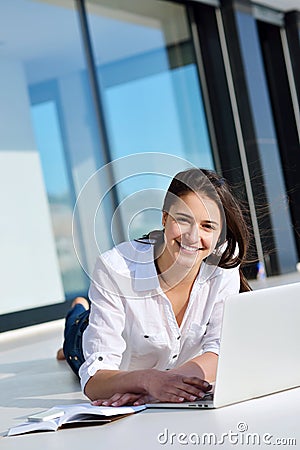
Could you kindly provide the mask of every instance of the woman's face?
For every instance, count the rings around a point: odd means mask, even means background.
[[[188,267],[196,266],[198,268],[203,260],[213,252],[221,232],[221,217],[219,209],[217,205],[213,200],[195,193],[191,192],[181,197],[171,206],[169,212],[164,212],[162,222],[165,229],[165,240],[166,246],[164,251],[165,255],[168,259],[168,265],[179,264]]]

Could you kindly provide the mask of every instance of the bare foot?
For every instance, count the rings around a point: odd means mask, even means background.
[[[65,360],[65,356],[63,350],[63,348],[60,348],[57,352],[56,359],[60,361],[63,360]]]
[[[86,298],[82,297],[76,297],[72,303],[71,307],[72,306],[73,307],[77,304],[81,304],[87,311],[90,308],[89,303]]]
[[[88,310],[90,306],[89,307],[89,302],[83,297],[76,297],[72,303],[71,307],[73,307],[77,304],[81,304],[86,310]],[[63,350],[63,348],[60,348],[57,352],[56,359],[62,361],[60,360],[65,360],[65,356]]]

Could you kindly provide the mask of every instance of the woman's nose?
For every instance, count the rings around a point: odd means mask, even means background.
[[[199,242],[201,239],[198,227],[195,225],[191,225],[189,228],[188,233],[187,231],[187,236],[191,244],[192,243],[199,243]]]

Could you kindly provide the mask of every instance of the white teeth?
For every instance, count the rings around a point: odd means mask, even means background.
[[[193,251],[195,252],[199,250],[199,248],[197,248],[185,245],[181,243],[180,242],[180,246],[184,249],[189,251]]]

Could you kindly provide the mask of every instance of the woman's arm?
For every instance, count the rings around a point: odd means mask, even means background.
[[[112,278],[110,273],[106,273],[103,268],[99,269],[97,276],[98,282],[95,286],[95,297],[98,302],[94,305],[95,313],[91,315],[90,325],[84,335],[84,340],[87,344],[87,348],[91,347],[94,352],[89,362],[91,369],[85,368],[83,384],[85,393],[91,400],[100,399],[107,400],[118,394],[129,394],[145,396],[150,396],[160,401],[167,401],[172,402],[190,400],[194,397],[198,397],[209,390],[209,384],[203,380],[214,381],[218,357],[216,353],[219,345],[219,336],[222,313],[221,303],[228,290],[222,286],[219,292],[220,299],[210,318],[209,324],[202,345],[203,354],[194,358],[177,368],[167,371],[161,371],[154,369],[131,371],[123,371],[116,369],[121,359],[122,349],[125,344],[119,330],[124,329],[125,314],[120,297],[112,294],[113,292],[104,291],[101,286],[108,286]],[[97,336],[88,336],[88,330],[97,330]],[[228,284],[232,285],[228,280],[228,276],[224,285]],[[112,333],[112,326],[116,329],[117,333]],[[102,348],[111,350],[105,353]],[[99,349],[94,346],[96,341]],[[107,326],[108,332],[102,326]],[[90,356],[88,351],[85,356]],[[114,368],[108,368],[110,364]]]
[[[176,368],[169,371],[173,373],[176,373],[190,377],[198,377],[211,383],[215,381],[218,361],[218,354],[211,352],[206,352],[201,355],[196,357],[180,366]]]
[[[96,372],[94,376],[89,379],[85,387],[85,394],[92,400],[97,400],[101,403],[108,399],[113,403],[112,399],[114,398],[115,394],[137,394],[150,396],[159,401],[172,402],[193,401],[211,388],[210,384],[198,376],[185,373],[171,371],[161,371],[154,369],[147,369],[145,370],[128,371],[110,370],[100,370]],[[182,366],[184,371],[188,372],[191,369]],[[201,366],[195,365],[199,368]]]

